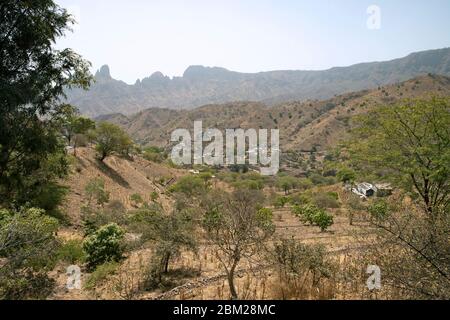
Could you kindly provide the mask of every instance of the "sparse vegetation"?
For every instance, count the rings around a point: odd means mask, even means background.
[[[450,197],[450,79],[444,75],[423,75],[401,83],[386,84],[387,79],[404,78],[422,70],[444,72],[450,49],[421,53],[387,64],[379,63],[375,75],[371,64],[304,74],[280,71],[245,75],[216,68],[190,67],[184,76],[171,79],[158,74],[131,85],[113,79],[106,65],[96,73],[94,87],[87,94],[78,89],[88,89],[93,79],[89,63],[70,49],[57,49],[56,41],[72,28],[73,18],[53,1],[2,1],[0,10],[0,299],[16,300],[57,299],[123,299],[188,300],[205,299],[410,299],[450,300]],[[202,119],[205,128],[280,129],[280,168],[275,176],[265,176],[256,164],[175,165],[169,157],[173,141],[170,133],[179,128],[190,128],[193,119]],[[372,290],[367,287],[367,266],[377,265],[382,271],[382,288]],[[68,270],[81,270],[82,289],[68,291],[67,283],[76,274]],[[219,105],[210,105],[235,96],[260,102],[230,102]],[[377,82],[378,88],[344,93],[354,87],[361,88]],[[175,110],[166,107],[183,107],[201,104],[201,109]],[[253,155],[252,138],[248,140],[247,157]],[[284,101],[293,97],[305,97],[304,101]],[[131,113],[156,104],[157,108]],[[199,81],[211,75],[214,81]],[[77,102],[81,112],[69,102]],[[333,83],[346,78],[338,87]],[[310,98],[329,97],[323,101]]]

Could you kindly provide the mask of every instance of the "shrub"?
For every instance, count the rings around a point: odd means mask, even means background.
[[[320,208],[324,209],[327,208],[338,208],[341,206],[340,205],[334,194],[326,193],[318,193],[313,196],[313,200],[314,204]]]
[[[51,291],[54,281],[49,278],[47,274],[54,266],[56,261],[55,257],[57,252],[58,244],[55,234],[58,228],[58,221],[52,217],[46,216],[44,211],[39,209],[32,208],[30,209],[24,209],[19,212],[0,210],[0,258],[4,258],[0,270],[0,299],[41,299],[46,297]]]
[[[275,200],[273,204],[275,208],[284,208],[287,203],[289,203],[290,199],[291,198],[286,197],[278,196]]]
[[[309,176],[310,181],[315,185],[323,185],[327,184],[327,179],[321,175],[316,173],[314,173]]]
[[[200,177],[190,176],[186,176],[181,178],[178,182],[170,187],[169,191],[172,192],[179,193],[183,193],[188,196],[200,195],[201,194],[206,190],[206,187],[204,182]]]
[[[94,268],[97,266],[107,262],[118,262],[122,257],[123,251],[123,247],[122,243],[124,238],[124,232],[118,225],[113,223],[102,227],[86,238],[83,243],[83,247],[87,254],[86,258],[89,268]]]
[[[90,275],[87,279],[84,286],[87,290],[92,290],[99,286],[100,285],[110,276],[114,274],[117,270],[119,266],[117,262],[108,262],[98,266],[97,267]]]
[[[356,174],[353,170],[345,168],[342,169],[337,172],[337,176],[338,180],[344,183],[350,183],[354,182],[356,178]]]
[[[232,184],[234,188],[239,189],[258,190],[262,190],[264,187],[264,182],[261,180],[243,180],[235,182]]]
[[[311,180],[307,178],[303,178],[298,180],[298,187],[303,190],[305,190],[310,188],[314,185],[313,184]]]
[[[66,221],[66,218],[59,208],[68,193],[69,189],[68,187],[58,185],[57,183],[49,182],[47,184],[42,186],[36,194],[36,198],[32,202],[32,206],[45,210],[47,214],[61,221]]]
[[[287,275],[293,275],[296,277],[300,277],[309,272],[313,273],[313,278],[314,284],[317,284],[322,277],[328,278],[332,275],[335,268],[335,266],[327,256],[327,253],[325,247],[321,245],[308,245],[300,243],[293,239],[287,240],[284,239],[280,242],[275,244],[275,245],[272,257],[273,262],[278,266],[283,278],[287,278]]]
[[[312,205],[297,206],[297,205],[292,208],[292,212],[304,223],[308,223],[311,225],[319,226],[322,232],[326,231],[334,222],[333,216],[328,213],[324,210]]]
[[[297,188],[299,183],[298,179],[290,176],[282,176],[277,179],[276,185],[279,189],[283,190],[286,194],[288,194],[290,190]]]
[[[83,249],[83,246],[82,241],[78,240],[69,240],[63,244],[59,249],[57,254],[58,260],[62,261],[66,263],[71,264],[83,263],[86,259],[86,255]]]
[[[159,194],[155,191],[150,194],[150,198],[152,202],[156,202],[158,200],[159,196]]]
[[[89,181],[85,188],[85,191],[88,198],[90,204],[93,200],[96,200],[97,205],[102,206],[109,201],[110,193],[105,190],[105,184],[104,180],[99,178],[96,178]]]
[[[333,216],[329,214],[324,210],[318,210],[314,216],[313,218],[314,222],[314,224],[318,226],[321,230],[322,232],[326,231],[329,227],[333,225],[334,221]]]
[[[155,147],[151,147],[144,150],[143,156],[146,160],[157,163],[162,163],[166,158],[165,153],[164,155],[163,150],[160,149]]]
[[[335,200],[339,200],[339,196],[337,192],[327,192],[327,195],[330,197],[334,198]]]
[[[234,165],[230,165],[229,168],[230,171],[235,173],[239,173],[243,174],[248,172],[249,170],[249,169],[248,165],[244,164],[232,164]]]
[[[307,205],[299,206],[295,205],[292,209],[292,212],[304,223],[308,223],[312,225],[314,222],[313,217],[316,212],[317,208],[311,205]]]
[[[290,198],[290,203],[293,205],[303,205],[311,203],[312,200],[311,199],[307,194],[295,194],[297,195],[292,195]]]
[[[127,223],[127,218],[125,214],[126,210],[124,206],[119,200],[114,200],[109,203],[103,208],[99,209],[92,208],[88,206],[85,206],[81,208],[83,227],[84,225],[85,236],[92,234],[102,226],[112,223],[115,223],[119,225],[123,225]]]
[[[130,201],[131,201],[133,206],[135,207],[139,207],[144,202],[141,195],[137,193],[130,195]]]
[[[368,210],[372,217],[378,220],[382,220],[386,219],[389,215],[389,209],[388,205],[385,201],[381,200],[374,202],[373,204],[369,206]]]

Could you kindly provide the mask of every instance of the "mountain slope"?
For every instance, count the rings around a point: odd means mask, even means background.
[[[114,113],[132,114],[149,108],[190,109],[208,104],[219,104],[234,101],[258,101],[270,104],[274,104],[293,100],[328,99],[339,94],[374,88],[379,86],[407,80],[420,75],[430,73],[450,76],[450,48],[414,53],[404,58],[383,62],[366,63],[320,71],[276,71],[251,74],[234,72],[221,68],[209,68],[201,66],[190,66],[182,77],[168,78],[158,71],[149,77],[130,85],[112,78],[108,66],[102,67],[95,76],[96,82],[88,92],[76,89],[68,93],[68,100],[88,116],[95,116]]]
[[[152,108],[131,116],[126,116],[119,114],[99,117],[99,120],[109,121],[121,125],[138,142],[145,145],[151,145],[165,147],[169,147],[171,133],[176,129],[182,128],[192,130],[194,120],[202,120],[204,128],[217,128],[222,129],[242,128],[246,129],[251,128],[276,128],[280,129],[281,148],[285,151],[296,151],[316,149],[324,150],[334,145],[347,134],[352,118],[357,115],[363,113],[380,104],[391,104],[406,98],[426,97],[431,95],[450,96],[450,78],[442,76],[426,75],[408,81],[374,89],[345,94],[326,100],[321,101],[289,102],[270,107],[258,102],[241,102],[216,105],[208,105],[192,110],[173,110]]]
[[[87,204],[86,186],[92,179],[103,179],[106,191],[110,193],[110,198],[111,204],[118,201],[123,205],[125,209],[133,209],[130,198],[131,194],[140,194],[145,202],[150,202],[150,194],[155,191],[159,196],[158,200],[165,208],[169,208],[171,199],[163,193],[165,188],[158,182],[162,179],[165,181],[170,181],[186,174],[186,172],[155,163],[150,162],[138,156],[128,159],[122,157],[112,156],[107,158],[104,163],[98,160],[95,150],[89,147],[77,149],[77,157],[73,159],[71,174],[62,183],[69,187],[70,191],[63,205],[63,211],[67,213],[70,222],[76,226],[80,226],[81,216],[81,207]]]

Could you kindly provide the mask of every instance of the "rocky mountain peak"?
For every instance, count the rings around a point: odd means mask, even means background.
[[[100,79],[111,79],[110,69],[108,65],[104,65],[96,72],[95,77],[95,78]]]

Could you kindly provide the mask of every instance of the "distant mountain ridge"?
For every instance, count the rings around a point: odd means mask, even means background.
[[[157,146],[170,149],[171,143],[171,133],[176,129],[184,128],[192,131],[194,121],[203,120],[203,128],[216,128],[221,130],[237,128],[247,129],[252,128],[280,129],[280,146],[283,151],[293,150],[295,151],[316,149],[322,151],[337,145],[338,141],[346,137],[353,118],[358,115],[366,113],[380,105],[389,105],[397,103],[404,99],[421,98],[428,98],[432,96],[450,97],[450,77],[435,75],[427,75],[414,78],[407,81],[379,87],[371,90],[364,90],[340,95],[327,100],[319,101],[292,101],[275,105],[271,107],[259,102],[237,102],[207,105],[191,110],[177,110],[153,108],[128,116],[118,113],[100,116],[95,120],[112,122],[121,126],[140,144],[145,145]]]
[[[111,78],[109,66],[103,66],[95,75],[96,81],[88,92],[76,89],[68,92],[68,101],[79,108],[83,114],[93,117],[106,114],[119,113],[129,115],[149,108],[190,109],[209,104],[218,104],[236,101],[252,101],[273,104],[296,100],[301,101],[318,99],[323,100],[345,93],[368,89],[403,81],[429,73],[450,76],[450,48],[412,53],[406,57],[385,62],[362,63],[347,67],[338,67],[321,71],[275,71],[255,73],[240,73],[217,67],[190,66],[181,77],[170,78],[157,71],[150,76],[138,81],[133,85]]]

